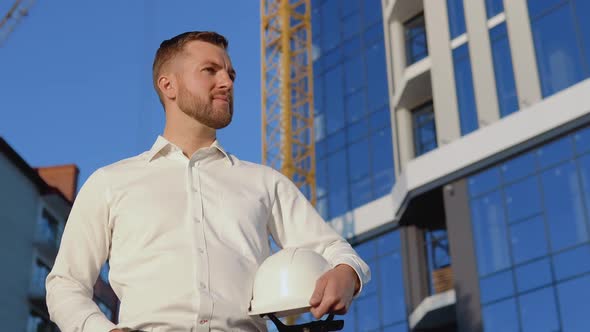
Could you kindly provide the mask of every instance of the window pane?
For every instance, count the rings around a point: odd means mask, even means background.
[[[545,288],[519,297],[521,320],[522,318],[522,332],[558,331],[560,328],[557,316],[557,308],[555,302],[555,296],[553,288]]]
[[[491,44],[495,78],[501,117],[506,116],[518,110],[518,102],[512,63],[511,51],[506,30],[506,23],[503,23],[490,30],[490,40]]]
[[[589,73],[588,70],[589,70],[588,66],[590,65],[590,22],[587,17],[590,12],[590,2],[585,0],[575,0],[573,6],[575,11],[576,21],[580,34],[582,48],[582,52],[584,55],[582,61],[586,65],[584,77],[588,77]]]
[[[497,168],[491,168],[468,178],[468,187],[470,198],[486,192],[494,189],[500,186],[500,177],[499,172]]]
[[[480,299],[482,304],[483,304],[514,295],[514,282],[512,273],[511,269],[507,271],[503,272],[486,277],[480,279]]]
[[[503,4],[502,0],[485,0],[486,10],[488,20],[490,18],[491,18],[504,11]]]
[[[348,16],[347,18],[343,19],[343,29],[344,39],[347,39],[359,33],[362,27],[361,20],[361,18],[359,12],[355,12]],[[343,2],[341,3],[346,3],[347,1]]]
[[[326,141],[327,145],[328,153],[335,152],[335,151],[340,149],[346,145],[345,131],[344,130],[340,130],[334,134],[327,137]]]
[[[535,155],[532,153],[528,153],[512,159],[508,161],[501,165],[502,175],[504,182],[511,182],[515,180],[519,179],[525,176],[532,174],[536,171],[536,166]]]
[[[360,5],[359,0],[350,0],[346,1],[339,1],[341,5],[341,13],[343,17],[360,11]]]
[[[498,191],[494,191],[481,197],[471,201],[471,211],[479,274],[484,275],[501,270],[510,266],[509,254],[505,220],[504,215],[504,209],[502,205],[502,199]]]
[[[363,68],[362,64],[361,57],[353,57],[346,60],[344,64],[345,68],[345,83],[346,93],[349,93],[363,86],[364,81],[363,76]]]
[[[371,161],[375,196],[375,198],[380,197],[391,192],[393,185],[394,179],[393,150],[392,146],[391,127],[386,128],[373,133],[370,137],[371,156],[372,162]]]
[[[327,180],[328,176],[327,169],[327,161],[326,157],[321,159],[317,159],[316,166],[316,194],[320,197],[326,194],[328,188],[327,187],[328,182]]]
[[[550,231],[552,249],[555,251],[588,240],[588,233],[580,187],[575,165],[572,161],[542,173],[542,181],[546,215]]]
[[[399,250],[401,246],[401,241],[399,232],[393,231],[381,236],[377,239],[377,246],[379,255],[383,255],[393,252],[391,251]]]
[[[544,222],[542,217],[535,217],[535,218],[514,224],[510,226],[510,234],[514,263],[518,264],[526,261],[532,259],[546,255],[548,252],[548,248]]]
[[[506,206],[508,214],[508,221],[511,222],[523,219],[539,213],[541,209],[538,181],[537,177],[530,177],[505,187]]]
[[[356,308],[358,314],[356,318],[358,325],[362,331],[366,331],[379,328],[380,324],[379,314],[379,310],[375,310],[379,305],[377,296],[376,294],[371,296],[359,298],[356,301]]]
[[[369,111],[373,111],[385,105],[388,101],[388,95],[386,71],[384,68],[386,67],[384,46],[383,43],[376,43],[366,51],[367,79],[368,88],[367,89]]]
[[[383,19],[382,18],[381,0],[364,0],[360,2],[363,4],[363,9],[365,26],[368,26]]]
[[[590,319],[588,319],[588,307],[587,302],[590,297],[590,276],[586,276],[581,278],[575,279],[558,285],[558,294],[560,310],[562,321],[563,331],[590,331]]]
[[[587,214],[585,218],[590,218],[588,214],[590,211],[590,155],[586,155],[578,159],[578,166],[581,178],[581,182],[582,190],[584,198],[585,210]]]
[[[451,40],[458,36],[466,32],[465,20],[464,13],[463,4],[463,0],[447,0],[447,7],[449,23],[450,34]]]
[[[404,24],[406,48],[406,65],[408,66],[424,58],[428,55],[427,42],[425,27],[424,15],[421,14],[408,21]]]
[[[366,177],[361,179],[360,179],[355,182],[351,183],[351,203],[353,209],[369,202],[372,200],[373,196],[371,184],[371,177]]]
[[[545,285],[550,284],[552,280],[550,264],[548,259],[544,259],[539,261],[538,261],[521,266],[515,269],[516,280],[517,288],[519,292],[524,292]]]
[[[581,154],[590,151],[590,144],[587,142],[590,142],[590,127],[586,128],[578,131],[573,135],[575,144],[575,147],[576,153]]]
[[[346,150],[342,150],[328,157],[328,168],[329,190],[328,194],[329,200],[329,213],[331,219],[344,213],[349,209],[348,198],[348,179],[346,163]]]
[[[347,127],[348,133],[348,141],[350,142],[354,142],[358,140],[367,136],[368,134],[368,121],[366,117],[365,119],[364,119],[353,124]]]
[[[468,44],[466,43],[461,46],[453,50],[453,59],[455,74],[455,80],[461,133],[463,135],[470,133],[478,128],[478,122],[473,85],[471,66],[468,50]]]
[[[412,111],[412,116],[414,135],[414,145],[415,155],[419,156],[437,147],[435,121],[434,114],[431,102]]]
[[[384,108],[370,115],[370,127],[371,131],[374,131],[380,129],[384,127],[390,126],[390,112],[388,108]]]
[[[556,278],[559,280],[577,275],[583,273],[590,272],[590,245],[583,245],[583,246],[572,249],[556,255],[553,258],[553,262]]]
[[[543,168],[548,167],[572,158],[573,156],[573,143],[570,136],[568,136],[548,144],[547,144],[540,148],[535,151],[538,157],[539,165]]]
[[[380,303],[383,313],[383,324],[386,325],[405,320],[406,316],[403,281],[402,276],[402,263],[400,255],[398,252],[383,257],[379,259],[380,264],[379,281],[381,288],[381,303]],[[377,311],[375,307],[373,310]]]
[[[519,332],[516,304],[514,299],[508,299],[508,300],[486,306],[482,310],[484,331],[487,332]]]
[[[325,94],[326,104],[326,128],[328,134],[332,133],[344,126],[344,108],[343,102],[344,98],[342,89],[340,84],[343,80],[343,75],[340,67],[335,67],[335,68],[327,72],[325,76],[327,82],[332,82],[331,84],[330,93]]]
[[[340,21],[338,13],[338,7],[339,1],[334,0],[330,0],[325,2],[321,9],[321,34],[322,48],[324,52],[336,46],[340,43]]]
[[[582,70],[583,66],[577,39],[579,37],[575,28],[570,6],[561,6],[549,12],[549,14],[533,19],[531,24],[541,82],[543,96],[549,96],[580,81],[587,74]],[[535,1],[528,0],[529,5]],[[559,25],[559,29],[554,28]]]
[[[346,114],[348,123],[354,122],[360,119],[366,115],[366,109],[364,97],[365,97],[365,90],[359,90],[347,96],[346,97]]]
[[[354,182],[369,176],[369,150],[368,139],[364,139],[356,143],[350,145],[349,150],[350,179]]]

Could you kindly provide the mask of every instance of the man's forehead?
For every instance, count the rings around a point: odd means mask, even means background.
[[[201,41],[191,41],[185,45],[184,52],[191,59],[200,63],[205,62],[216,62],[214,63],[223,62],[219,64],[221,65],[225,63],[231,66],[231,61],[228,54],[225,49],[221,47],[207,42]]]

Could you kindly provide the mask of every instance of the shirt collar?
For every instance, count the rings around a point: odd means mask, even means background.
[[[166,148],[168,148],[180,150],[180,148],[175,145],[159,134],[156,140],[152,147],[148,152],[147,161],[150,162],[161,152]],[[223,154],[225,162],[229,165],[233,165],[233,160],[230,155],[230,154],[226,152],[220,144],[217,139],[211,144],[210,148],[215,148]]]

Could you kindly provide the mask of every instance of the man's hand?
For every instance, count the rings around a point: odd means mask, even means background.
[[[310,300],[311,312],[317,320],[327,313],[344,314],[347,312],[352,300],[353,296],[360,288],[360,281],[355,271],[349,266],[345,264],[341,264],[322,275],[318,280],[313,294]]]

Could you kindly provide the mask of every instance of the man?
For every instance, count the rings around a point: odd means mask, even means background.
[[[216,130],[225,127],[231,122],[233,111],[233,82],[236,75],[227,52],[227,40],[214,32],[188,32],[163,42],[156,54],[153,67],[154,86],[165,109],[166,121],[164,132],[149,151],[102,168],[91,175],[80,191],[69,217],[55,264],[46,281],[48,307],[51,319],[65,332],[95,332],[139,330],[154,332],[228,330],[265,331],[265,321],[247,315],[252,292],[252,283],[257,268],[270,253],[268,238],[270,234],[280,247],[308,247],[323,255],[334,267],[319,279],[310,302],[315,318],[329,312],[342,314],[347,311],[353,296],[370,277],[368,267],[348,244],[326,224],[292,182],[271,168],[243,161],[225,151],[216,140]],[[101,267],[108,259],[110,266],[109,280],[121,303],[118,326],[108,321],[92,300],[92,289]]]

